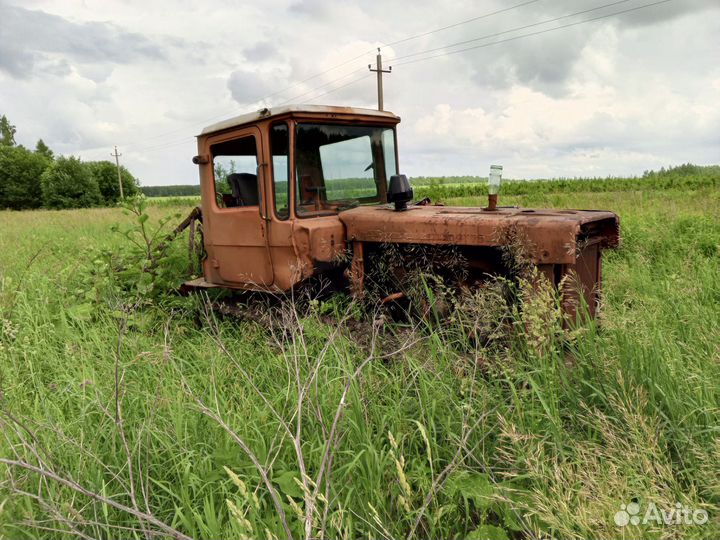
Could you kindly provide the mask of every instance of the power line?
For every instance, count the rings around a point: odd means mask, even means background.
[[[492,42],[438,54],[397,63],[396,65],[405,65],[491,46],[587,23],[667,3],[674,0],[661,0],[646,4],[555,27],[503,39]],[[452,44],[443,47],[430,49],[395,58],[395,60],[408,58],[488,38],[553,22],[631,1],[632,0],[620,0],[604,5],[543,21]],[[192,137],[185,137],[175,141],[167,141],[157,145],[143,148],[143,153],[162,150],[183,144],[192,141]],[[322,85],[280,104],[283,105],[301,97],[311,94],[338,81],[365,70],[362,68],[332,80]],[[367,72],[362,76],[310,98],[310,100],[314,100],[352,85],[370,76]],[[484,17],[477,17],[469,20],[402,40],[406,41],[474,20]],[[344,63],[348,63],[367,53],[358,56]],[[513,7],[518,7],[532,2],[526,2]],[[508,8],[499,12],[506,11],[513,8]],[[331,68],[320,74],[328,72]]]
[[[327,69],[312,75],[302,80],[292,84],[280,90],[266,96],[254,99],[253,102],[262,102],[307,82],[348,64],[368,54],[372,53],[375,49],[371,49],[340,63],[335,65]],[[143,141],[127,144],[125,148],[140,145],[145,141],[160,138],[180,132],[197,125],[201,123],[206,124],[216,120],[221,120],[231,115],[226,112],[221,114],[195,122],[184,127],[175,129],[164,133],[148,137]],[[359,71],[358,69],[340,78],[344,78]],[[335,79],[322,86],[325,86],[339,79]]]
[[[448,29],[486,18],[522,7],[539,1],[541,0],[528,0],[516,5],[457,22],[450,25],[404,38],[382,45],[388,47],[409,41]],[[261,98],[256,99],[255,101],[263,101],[268,99],[323,75],[329,72],[344,66],[366,55],[374,52],[374,49],[370,49],[362,53],[327,69],[312,75],[285,88]],[[282,103],[287,103],[296,98],[292,98]],[[356,72],[355,71],[342,77],[344,78]]]
[[[439,54],[417,59],[396,63],[395,66],[410,64],[459,53],[491,46],[524,38],[542,34],[603,19],[622,14],[640,10],[673,1],[674,0],[661,0],[655,2],[591,18],[547,29],[499,40],[489,43],[446,52]],[[431,49],[417,54],[432,52],[439,49]],[[439,48],[444,49],[445,47]]]
[[[602,9],[616,5],[629,2],[634,0],[619,0],[611,3],[580,11],[556,17],[533,23],[501,31],[462,41],[449,44],[439,47],[412,53],[396,57],[392,60],[399,60],[408,58],[453,47],[487,39],[530,28],[539,26]]]
[[[428,35],[483,19],[540,1],[541,0],[529,0],[516,5],[457,22],[450,25],[404,38],[388,43],[382,45],[388,47],[416,39]],[[366,55],[374,52],[374,49],[370,49],[362,53],[327,69],[312,75],[285,88],[261,98],[256,99],[255,101],[263,101],[268,99],[323,75],[329,72],[344,66]],[[355,71],[342,77],[344,78],[358,71]],[[296,98],[292,98],[282,103],[287,103]]]
[[[163,142],[153,146],[144,147],[142,150],[143,153],[156,151],[181,145],[193,140],[193,137],[185,136],[181,138]],[[334,92],[346,87],[352,85],[369,76],[369,74],[366,74],[361,77],[352,80],[347,83],[334,88],[310,98],[312,100]],[[318,90],[332,83],[364,70],[366,68],[362,68],[344,76],[338,78],[301,95],[291,98],[292,101],[300,97],[314,93]],[[284,102],[278,106],[286,104]]]
[[[275,93],[270,95],[262,99],[268,99],[285,91],[305,83],[323,75],[338,68],[346,65],[368,54],[372,53],[374,49],[371,49],[350,59],[325,70],[321,72],[317,73],[290,86],[281,91]],[[356,71],[351,73],[355,73],[357,70]]]
[[[388,47],[409,41],[479,20],[484,19],[540,1],[541,0],[527,0],[516,5],[467,19],[439,28],[403,38],[383,45]],[[375,52],[373,48],[349,59],[324,70],[313,74],[308,77],[266,96],[255,99],[254,102],[262,102],[319,77],[346,65],[366,55]],[[186,130],[189,127],[193,127],[201,123],[209,123],[215,120],[220,120],[228,117],[229,113],[224,113],[204,120],[199,120],[182,128],[178,128],[170,131],[148,137],[143,140],[127,144],[126,148],[140,145],[147,141],[164,137]],[[302,95],[313,92],[320,88],[324,87],[339,79],[345,78],[360,70],[357,70],[323,85],[317,88],[311,90]],[[281,103],[282,104],[288,103],[297,98],[291,98]]]
[[[597,17],[531,33],[521,35],[491,43],[459,50],[410,61],[402,62],[395,65],[403,65],[478,48],[484,47],[552,31],[593,21],[669,2],[673,0],[661,0],[652,3],[623,10]],[[618,0],[618,1],[539,22],[507,30],[475,39],[448,45],[444,47],[422,51],[408,55],[397,57],[396,60],[443,49],[454,46],[516,31],[560,20],[628,2],[633,0]],[[298,98],[311,94],[317,90],[365,69],[362,68],[327,83],[319,87],[292,98],[281,105],[291,102]],[[313,97],[313,100],[355,83],[366,77],[360,77],[348,83]],[[476,17],[467,21],[476,20],[483,17]],[[531,2],[527,2],[513,7],[518,7]],[[513,8],[508,8],[500,11],[506,11]],[[450,26],[456,26],[463,23],[458,23]],[[438,29],[425,34],[442,30]]]
[[[397,63],[396,65],[405,65],[468,51],[545,33],[602,19],[666,3],[673,0],[662,0],[655,2],[563,25],[556,27],[520,35],[486,44],[465,48]],[[618,1],[534,23],[439,47],[397,57],[394,60],[405,59],[461,45],[495,37],[509,33],[550,23],[628,2],[632,0],[618,0]],[[524,6],[540,0],[532,0],[514,6],[462,21],[440,28],[391,42],[387,46],[396,44],[434,33]],[[318,91],[365,69],[361,68],[336,78],[308,91],[293,97],[279,104],[283,105],[312,94]],[[180,145],[193,139],[190,136],[174,141],[165,141],[155,146],[146,147],[142,151],[155,151]],[[363,53],[331,68],[327,69],[273,94],[269,97],[301,84],[357,59],[368,53]],[[356,83],[365,78],[364,76],[310,98],[313,100]],[[172,132],[184,131],[185,127]],[[218,119],[227,118],[224,114]]]
[[[370,72],[365,74],[346,83],[310,98],[312,100],[316,99],[335,92],[347,87],[355,84],[371,76]],[[158,151],[181,145],[192,141],[192,138],[185,137],[182,140],[161,144],[154,147],[143,148],[142,153]]]
[[[286,101],[276,105],[281,106],[295,101],[300,98],[313,94],[319,90],[335,83],[357,73],[365,71],[365,68],[363,67],[328,82],[320,86],[303,93],[295,96]],[[184,137],[170,141],[162,141],[155,145],[144,147],[140,150],[142,153],[160,150],[180,145],[193,139],[193,137],[184,136]],[[313,100],[351,85],[366,77],[364,76],[354,80],[311,98]],[[150,139],[144,140],[146,141],[134,143],[137,146]],[[227,118],[229,115],[224,115],[218,120]],[[186,130],[184,128],[180,128],[177,132]],[[205,121],[210,122],[216,118]]]
[[[472,22],[483,19],[528,5],[539,1],[541,0],[530,0],[519,4],[482,15],[471,18],[439,28],[404,38],[385,44],[383,46],[388,47],[409,41],[435,33],[460,26]]]
[[[336,82],[356,74],[360,72],[365,71],[364,67],[355,70],[347,74],[332,80],[318,87],[312,89],[301,94],[295,96],[285,101],[278,104],[277,106],[281,106],[295,101],[298,99],[303,98],[307,95],[311,94]]]
[[[311,98],[311,100],[314,100],[344,88],[352,85],[371,76],[370,72],[366,74],[338,87],[322,93],[318,95]]]
[[[314,93],[318,90],[329,86],[338,81],[345,79],[350,76],[365,70],[365,68],[363,67],[328,82],[318,87],[312,89],[299,95],[297,95],[277,105],[280,106],[290,103],[298,99]],[[187,141],[192,140],[192,137],[185,136],[180,139],[176,139],[172,141],[163,141],[156,145],[149,146],[142,149],[143,152],[149,151],[153,151],[179,145]],[[328,94],[357,82],[360,79],[356,79],[348,83],[314,97],[312,99]],[[225,119],[228,115],[224,115],[219,119]]]
[[[194,141],[194,137],[190,136],[186,136],[180,139],[175,139],[170,141],[166,141],[153,146],[145,147],[138,151],[140,153],[159,150],[176,146]]]
[[[451,44],[441,47],[422,51],[394,58],[395,60],[407,58],[439,50],[443,50],[447,48],[497,36],[553,22],[575,16],[580,15],[601,9],[628,2],[634,0],[619,0],[617,1],[588,9],[530,24],[483,36],[469,40]],[[450,25],[389,43],[387,46],[410,40],[481,19],[485,18],[539,1],[540,0],[531,0],[514,6],[469,19]],[[329,86],[334,83],[364,70],[364,67],[332,80],[320,86],[303,93],[295,96],[279,104],[284,105],[311,94],[322,88]],[[605,16],[611,16],[615,14],[622,13],[636,9],[640,9],[645,6],[640,7],[614,13]],[[543,33],[547,31],[563,28],[570,25],[566,25],[543,31],[538,33]],[[334,91],[334,90],[313,97],[312,99],[325,95]],[[572,24],[579,24],[583,22],[590,22],[596,18]],[[672,0],[664,0],[656,3],[663,3]],[[407,64],[412,62],[401,62],[399,65]],[[343,85],[337,88],[342,88],[349,85]],[[535,35],[534,32],[525,36]],[[353,60],[363,56],[363,55],[353,58]],[[354,80],[353,83],[361,79]]]

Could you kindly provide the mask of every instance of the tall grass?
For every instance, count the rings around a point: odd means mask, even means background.
[[[99,247],[120,248],[123,239],[109,231],[111,224],[126,219],[117,209],[0,214],[0,538],[119,537],[233,538],[244,537],[413,538],[458,537],[499,538],[716,538],[719,534],[720,462],[720,196],[714,186],[656,191],[555,192],[551,190],[502,197],[505,204],[611,209],[622,216],[623,245],[604,261],[604,303],[599,325],[563,330],[553,293],[526,294],[526,306],[500,338],[489,343],[467,338],[467,327],[480,319],[471,311],[456,311],[454,322],[428,320],[394,324],[373,312],[364,315],[342,295],[300,308],[291,300],[247,310],[244,317],[221,316],[217,305],[228,298],[172,297],[137,310],[112,295],[88,300],[86,277]],[[667,509],[680,505],[708,510],[710,521],[703,525],[614,525],[613,514],[633,500]],[[186,207],[150,207],[151,221]],[[480,197],[448,198],[448,204],[482,204]]]

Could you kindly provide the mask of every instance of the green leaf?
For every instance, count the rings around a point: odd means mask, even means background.
[[[495,491],[493,484],[487,475],[482,473],[473,473],[466,471],[459,471],[451,476],[448,480],[446,487],[447,492],[451,497],[459,494],[466,499],[472,500],[478,509],[488,509],[492,504]]]
[[[149,218],[149,215],[145,213],[144,213],[139,216],[138,217],[138,222],[141,224],[145,223]]]
[[[75,319],[80,320],[87,320],[91,319],[94,309],[93,305],[89,303],[83,303],[70,306],[67,310],[68,314]]]
[[[302,490],[295,480],[297,478],[299,481],[299,473],[292,471],[287,471],[274,478],[274,482],[278,484],[283,494],[287,495],[294,498],[302,498],[303,494]]]
[[[467,534],[467,540],[509,540],[509,539],[505,530],[499,527],[492,525],[482,525]]]

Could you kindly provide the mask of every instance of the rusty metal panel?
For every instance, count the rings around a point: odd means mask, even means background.
[[[340,218],[347,228],[348,239],[384,243],[450,244],[499,247],[507,244],[509,238],[515,238],[524,243],[527,256],[536,264],[574,264],[578,251],[578,241],[590,237],[599,237],[603,247],[612,247],[618,243],[618,219],[614,213],[602,211],[501,208],[490,213],[479,208],[464,207],[414,206],[403,212],[396,212],[388,206],[355,208],[341,213]]]
[[[600,241],[586,243],[579,251],[575,264],[562,265],[560,269],[560,285],[562,289],[562,307],[565,314],[572,320],[577,320],[585,308],[589,317],[595,317],[600,299],[601,277],[601,263],[602,253]]]
[[[254,137],[258,162],[263,163],[262,131],[255,127],[246,127],[230,136],[208,137],[199,141],[199,154],[209,156],[208,162],[200,165],[202,208],[205,248],[207,255],[207,260],[203,267],[207,283],[230,284],[237,286],[270,286],[273,282],[273,271],[267,244],[266,222],[261,217],[261,206],[222,208],[216,203],[211,149],[211,145],[241,137]],[[264,172],[261,167],[258,172],[262,184],[264,180]],[[261,186],[259,192],[262,198],[264,191]]]
[[[264,109],[219,122],[203,129],[199,137],[215,134],[245,126],[258,125],[262,122],[273,122],[285,117],[293,117],[297,116],[306,119],[334,120],[341,119],[348,122],[362,121],[366,123],[382,122],[383,123],[396,124],[400,122],[400,118],[391,112],[360,108],[348,107],[313,105],[290,105],[268,109]]]

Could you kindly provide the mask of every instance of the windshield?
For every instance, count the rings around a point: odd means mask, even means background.
[[[297,187],[296,211],[299,216],[315,215],[332,213],[359,205],[386,201],[387,179],[397,173],[394,130],[390,127],[374,126],[353,126],[333,124],[317,124],[301,123],[297,125],[295,158]]]

